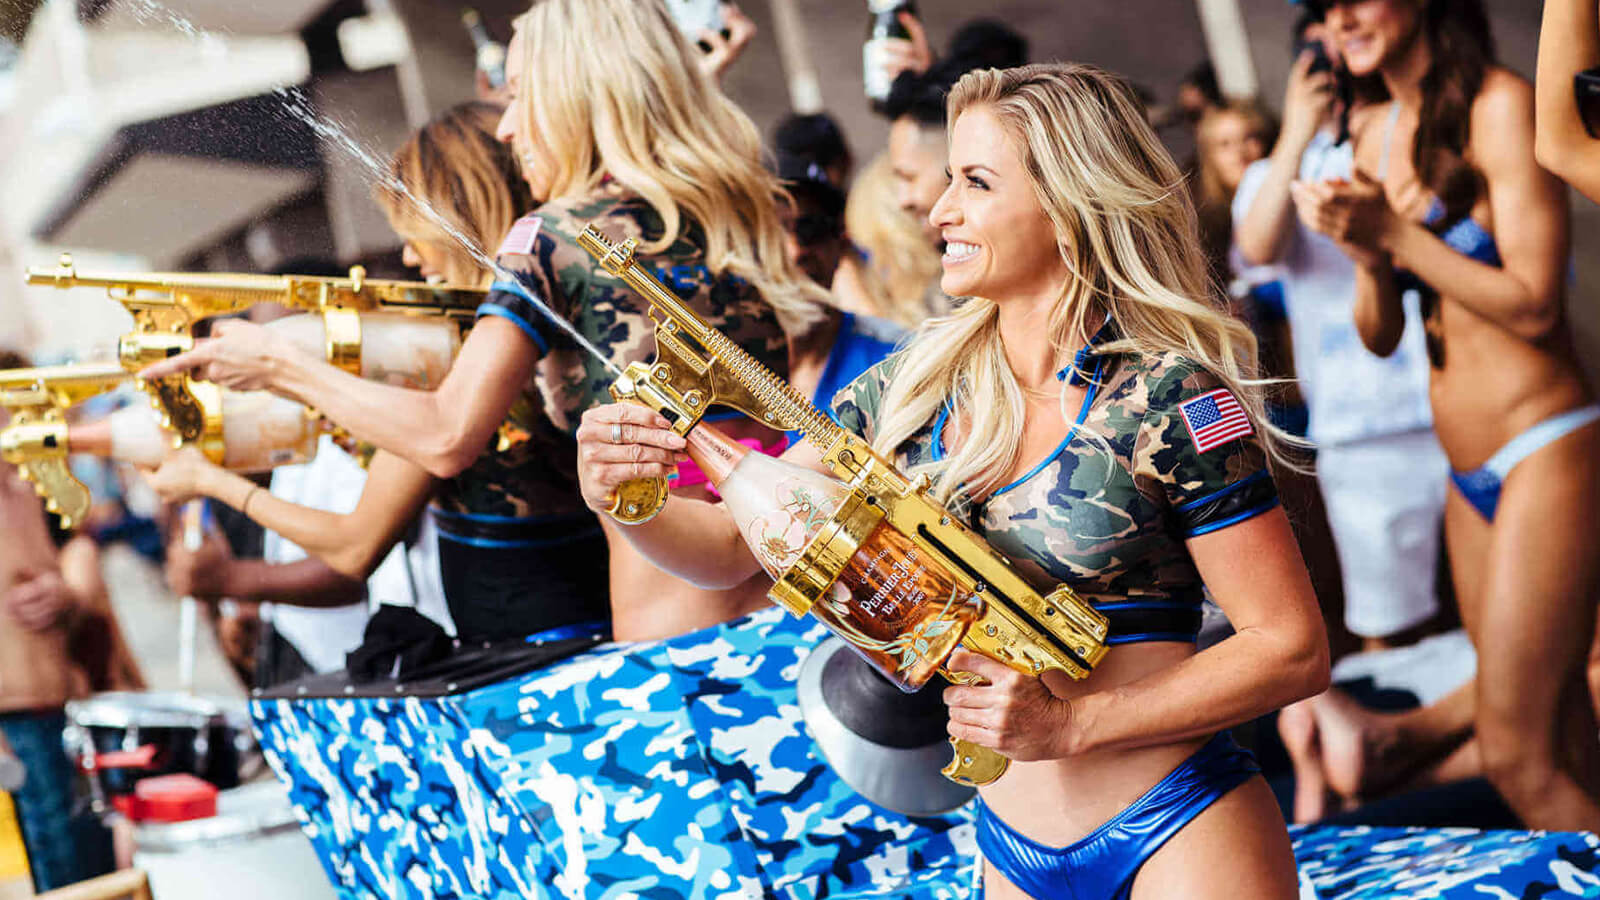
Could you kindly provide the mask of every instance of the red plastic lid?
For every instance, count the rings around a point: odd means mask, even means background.
[[[216,816],[218,790],[214,785],[192,775],[179,773],[142,779],[134,785],[134,794],[123,802],[117,802],[118,808],[133,821],[179,822]]]

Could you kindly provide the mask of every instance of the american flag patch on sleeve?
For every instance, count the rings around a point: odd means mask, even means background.
[[[1234,440],[1254,434],[1254,430],[1244,411],[1232,393],[1227,388],[1219,388],[1181,403],[1180,411],[1198,452],[1203,453]]]
[[[531,254],[542,223],[542,217],[529,215],[517,220],[505,237],[496,255],[513,254],[526,255]]]

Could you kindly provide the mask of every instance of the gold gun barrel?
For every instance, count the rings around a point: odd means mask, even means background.
[[[133,377],[117,363],[94,363],[4,370],[0,370],[0,404],[14,410],[30,407],[48,406],[64,410],[91,397],[109,390]]]
[[[26,283],[39,286],[105,288],[111,297],[132,309],[179,306],[193,318],[202,318],[245,309],[256,304],[273,302],[296,308],[315,310],[338,308],[471,318],[487,293],[485,289],[366,278],[364,267],[355,266],[346,278],[288,275],[164,272],[134,273],[82,273],[77,270],[69,254],[63,254],[56,268],[29,267],[26,273]]]
[[[364,267],[352,267],[347,278],[288,275],[162,272],[136,273],[84,273],[77,270],[69,253],[62,255],[56,268],[28,268],[25,282],[38,286],[102,288],[134,316],[136,329],[118,342],[121,365],[132,373],[192,347],[191,329],[197,320],[240,311],[265,302],[323,313],[326,321],[329,361],[348,370],[359,370],[360,328],[355,312],[381,311],[423,316],[449,316],[463,328],[470,324],[487,291],[480,288],[440,287],[422,283],[367,279]],[[152,380],[143,386],[161,406],[164,427],[174,429],[185,442],[201,440],[208,426],[200,388],[185,373]]]

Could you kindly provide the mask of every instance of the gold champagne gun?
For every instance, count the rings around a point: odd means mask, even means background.
[[[615,245],[591,225],[577,238],[580,245],[649,302],[658,347],[654,362],[629,364],[610,390],[616,398],[649,406],[671,421],[673,431],[686,435],[713,404],[729,406],[780,430],[800,430],[821,451],[823,461],[853,492],[807,546],[798,562],[780,576],[768,596],[796,615],[803,615],[833,586],[860,542],[879,522],[886,522],[944,565],[966,590],[981,600],[982,611],[961,639],[961,646],[1031,675],[1057,669],[1076,681],[1086,677],[1107,651],[1108,620],[1064,584],[1041,596],[998,552],[929,496],[927,478],[908,479],[859,437],[843,429],[725,335],[708,325],[633,258],[634,240]],[[611,514],[624,522],[643,522],[659,511],[667,496],[666,479],[642,479],[619,486]],[[986,784],[1000,777],[1009,761],[997,752],[952,739],[956,756],[944,774],[966,784]],[[969,677],[943,670],[954,681],[969,681]]]
[[[437,287],[421,283],[366,279],[363,267],[352,267],[348,278],[218,273],[176,273],[98,274],[78,272],[66,253],[56,268],[28,268],[26,280],[29,285],[103,288],[135,317],[135,331],[119,340],[118,354],[123,367],[132,372],[193,347],[192,328],[200,319],[241,311],[258,304],[273,303],[323,314],[328,362],[359,374],[361,346],[361,312],[382,312],[449,317],[468,328],[486,292],[479,288]],[[184,441],[200,441],[207,431],[206,406],[202,402],[203,385],[183,375],[173,375],[146,386],[163,411],[163,425],[172,429]]]
[[[92,397],[112,390],[132,377],[117,362],[20,369],[0,371],[0,404],[12,413],[10,420],[0,432],[0,459],[17,466],[24,478],[33,483],[51,511],[60,515],[63,528],[72,528],[86,515],[91,503],[90,492],[69,470],[66,410]]]

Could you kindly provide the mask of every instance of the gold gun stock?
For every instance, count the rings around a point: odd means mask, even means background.
[[[69,254],[63,254],[56,268],[28,268],[25,281],[30,285],[102,288],[134,316],[136,330],[119,340],[119,357],[126,369],[134,373],[153,363],[192,348],[191,329],[196,321],[271,302],[324,315],[327,361],[359,374],[361,337],[359,312],[381,312],[450,317],[464,329],[469,327],[487,291],[480,288],[437,287],[423,283],[367,279],[363,266],[352,267],[348,278],[284,275],[161,272],[129,274],[78,273]],[[202,441],[207,430],[206,409],[193,378],[174,374],[144,386],[159,404],[164,424],[185,441]]]
[[[1076,681],[1086,677],[1107,651],[1108,620],[1064,584],[1042,596],[996,550],[929,496],[926,478],[908,479],[860,438],[843,429],[727,337],[708,325],[633,259],[633,241],[615,245],[591,225],[578,237],[581,246],[650,302],[659,347],[655,364],[632,363],[612,389],[616,397],[652,407],[673,421],[673,430],[685,434],[713,402],[731,406],[778,429],[802,431],[821,452],[823,460],[854,492],[803,551],[799,561],[779,577],[768,596],[797,616],[805,614],[837,579],[858,545],[882,519],[942,562],[964,588],[983,600],[981,614],[965,632],[961,645],[1030,675],[1057,669]],[[1002,776],[1009,762],[996,751],[952,739],[955,756],[944,774],[966,784],[986,784]],[[665,498],[665,485],[629,495],[627,484],[618,493],[618,506],[629,496]],[[953,681],[971,681],[970,676],[941,669]]]
[[[0,432],[0,459],[17,466],[24,479],[32,483],[49,510],[60,515],[63,528],[72,529],[87,515],[92,499],[86,486],[72,475],[67,465],[68,445],[65,411],[91,397],[111,390],[132,377],[118,364],[108,363],[19,369],[0,371],[0,404],[10,411],[11,419]]]

